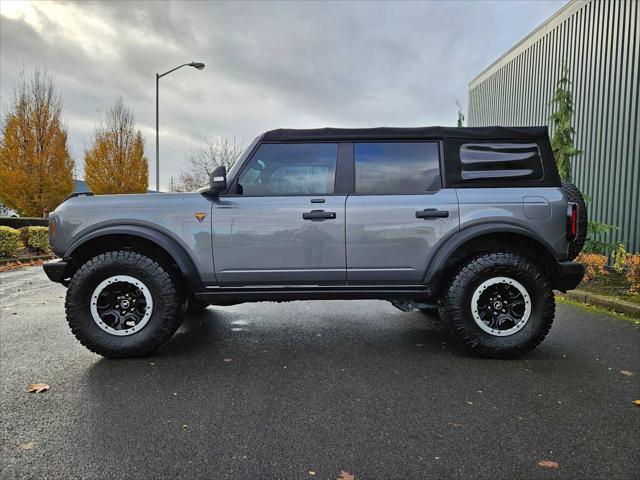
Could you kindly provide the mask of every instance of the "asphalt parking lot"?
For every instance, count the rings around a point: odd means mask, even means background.
[[[64,287],[48,282],[40,267],[1,273],[0,357],[2,442],[1,478],[81,478],[334,479],[351,473],[358,479],[636,479],[640,477],[640,408],[632,402],[640,397],[640,325],[565,304],[559,306],[556,322],[547,340],[534,352],[519,360],[495,361],[471,357],[450,341],[436,319],[417,313],[405,313],[379,301],[266,303],[214,308],[186,319],[175,337],[151,358],[115,361],[101,358],[85,350],[70,333],[63,316]],[[25,389],[32,381],[50,384],[49,392],[30,395]],[[537,466],[542,459],[559,463],[557,469]]]

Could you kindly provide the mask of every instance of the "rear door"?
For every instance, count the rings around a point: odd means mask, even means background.
[[[339,143],[263,143],[242,168],[232,188],[232,194],[223,196],[214,202],[212,212],[213,246],[216,277],[222,286],[279,285],[344,285],[346,281],[345,238],[345,209],[346,193],[336,193],[335,185]]]
[[[359,142],[354,144],[355,180],[355,193],[348,197],[346,207],[347,224],[346,229],[347,277],[348,284],[421,284],[437,243],[446,236],[459,229],[458,203],[455,189],[441,189],[440,158],[440,147],[438,142]]]

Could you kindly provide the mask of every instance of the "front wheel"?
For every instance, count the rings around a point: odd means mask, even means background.
[[[112,251],[94,257],[81,266],[71,279],[68,289],[65,304],[67,319],[73,333],[86,348],[105,357],[132,357],[146,355],[154,351],[171,337],[180,324],[178,295],[171,277],[167,271],[153,259],[132,251]]]
[[[488,253],[477,256],[461,267],[453,277],[441,301],[440,315],[454,336],[473,352],[488,358],[513,358],[530,351],[541,343],[551,328],[555,311],[555,302],[550,283],[541,269],[525,257],[512,253]]]

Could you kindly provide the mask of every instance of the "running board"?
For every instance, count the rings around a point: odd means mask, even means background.
[[[424,285],[391,286],[376,285],[372,286],[298,286],[294,287],[282,286],[219,287],[207,287],[206,291],[201,291],[194,294],[197,299],[215,304],[231,304],[247,302],[270,301],[321,300],[379,299],[384,300],[402,299],[425,300],[429,298],[429,287]]]

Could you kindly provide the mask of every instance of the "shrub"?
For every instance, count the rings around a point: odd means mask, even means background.
[[[630,292],[640,292],[640,254],[631,254],[627,256],[626,263],[627,270],[626,277],[630,285]]]
[[[619,230],[619,227],[613,225],[595,221],[588,221],[587,230],[587,237],[582,252],[596,254],[607,255],[615,249],[617,245],[616,243],[605,240],[602,238],[609,238],[611,234]]]
[[[613,267],[618,273],[623,273],[626,266],[627,258],[629,254],[626,250],[623,243],[618,243],[612,253]]]
[[[579,254],[575,261],[577,261],[585,266],[585,272],[584,281],[587,282],[597,280],[606,275],[605,265],[607,264],[607,256],[591,253],[583,253],[585,252]]]
[[[50,249],[48,233],[48,228],[35,226],[36,227],[29,227],[28,246],[33,249],[37,251],[46,253],[50,252]]]
[[[10,227],[4,226],[0,226],[0,256],[12,257],[18,249],[20,245],[20,232],[17,230]]]

